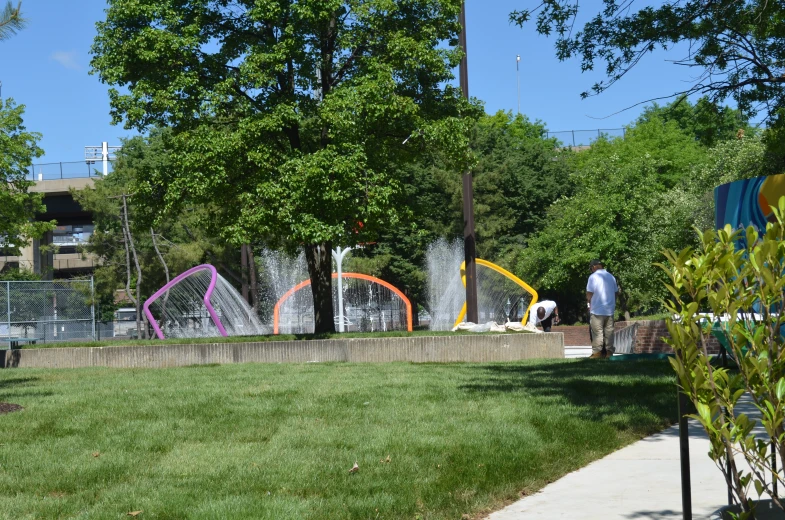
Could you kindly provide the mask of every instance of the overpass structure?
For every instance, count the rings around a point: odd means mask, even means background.
[[[92,214],[81,207],[71,194],[71,189],[80,190],[93,186],[97,176],[88,169],[80,176],[59,176],[34,173],[35,185],[30,188],[31,192],[42,193],[46,211],[36,216],[36,220],[47,221],[56,220],[57,227],[40,239],[33,239],[26,247],[22,248],[18,256],[0,255],[0,271],[12,268],[26,269],[42,275],[45,279],[60,278],[67,278],[77,275],[90,273],[98,262],[94,255],[79,252],[81,247],[86,245],[93,230]],[[80,162],[82,169],[85,163]]]

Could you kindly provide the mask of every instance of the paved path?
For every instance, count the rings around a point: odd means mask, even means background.
[[[524,498],[489,516],[486,520],[534,520],[538,519],[613,520],[674,520],[682,518],[678,426],[674,426],[637,442],[564,477],[531,496]],[[716,518],[715,512],[727,503],[727,492],[722,474],[708,457],[709,441],[698,424],[690,420],[690,451],[693,516],[694,520]]]

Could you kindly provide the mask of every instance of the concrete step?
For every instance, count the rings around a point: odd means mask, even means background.
[[[565,345],[564,350],[565,354],[565,358],[576,358],[589,357],[592,351],[590,345],[580,346],[569,346]]]

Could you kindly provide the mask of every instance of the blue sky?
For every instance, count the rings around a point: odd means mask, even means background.
[[[641,107],[611,115],[636,103],[683,89],[689,76],[681,69],[667,63],[663,54],[648,56],[629,76],[602,95],[582,101],[579,94],[603,76],[597,73],[581,74],[578,61],[559,63],[554,56],[553,40],[538,36],[531,25],[522,29],[508,22],[509,11],[533,5],[536,0],[467,0],[467,14],[470,94],[484,101],[489,113],[500,109],[516,111],[517,106],[516,55],[520,53],[521,112],[533,119],[540,119],[552,131],[617,128],[629,123],[640,113]],[[110,145],[120,144],[119,139],[133,133],[110,123],[107,89],[96,77],[89,75],[89,51],[95,32],[95,22],[103,19],[106,0],[81,0],[77,3],[54,0],[23,0],[22,10],[29,23],[28,27],[12,38],[0,43],[0,78],[3,98],[13,97],[17,103],[26,105],[25,119],[28,130],[43,133],[40,144],[47,154],[37,162],[81,161],[84,156],[84,146],[108,141]]]

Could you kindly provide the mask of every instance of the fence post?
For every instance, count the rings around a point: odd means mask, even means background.
[[[576,131],[572,130],[572,135],[573,147],[575,147],[576,146],[575,141],[575,132]]]
[[[10,292],[10,281],[6,281],[7,301],[7,325],[8,329],[9,347],[10,351],[11,323],[11,315]]]
[[[94,282],[94,278],[91,274],[90,280],[91,296],[91,313],[92,333],[92,337],[93,341],[97,341],[96,334],[96,320],[95,305]]]
[[[60,178],[62,181],[63,177],[63,169],[62,162],[59,163],[60,171]]]

